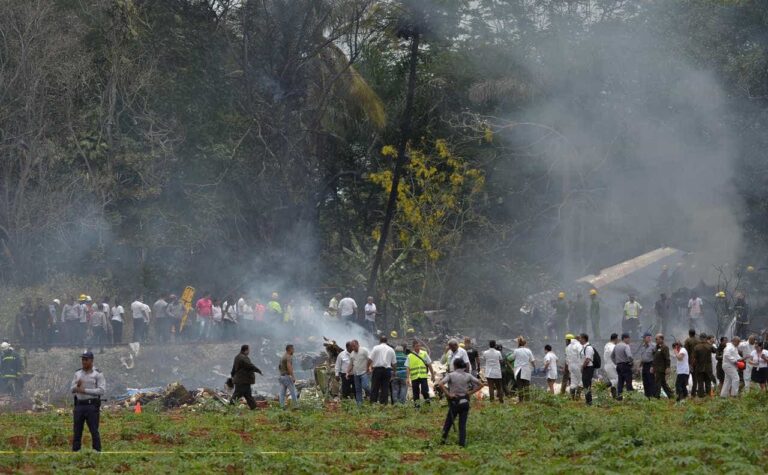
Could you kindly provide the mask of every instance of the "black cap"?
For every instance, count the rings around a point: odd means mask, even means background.
[[[94,359],[94,354],[90,351],[85,351],[85,352],[81,354],[81,358]]]
[[[630,338],[630,335],[627,333],[622,333],[621,338],[622,339]]]

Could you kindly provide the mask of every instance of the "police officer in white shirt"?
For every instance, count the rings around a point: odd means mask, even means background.
[[[93,362],[94,356],[92,352],[87,351],[81,355],[82,369],[75,373],[71,386],[71,391],[74,395],[74,408],[73,412],[74,428],[72,451],[79,451],[81,447],[81,442],[84,424],[87,424],[92,437],[92,446],[95,451],[101,451],[101,444],[99,431],[100,399],[106,389],[106,383],[103,374],[98,370],[93,368]]]

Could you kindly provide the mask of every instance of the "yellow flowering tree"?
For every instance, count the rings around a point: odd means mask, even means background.
[[[414,263],[423,264],[427,275],[431,267],[458,244],[465,225],[479,222],[480,217],[474,213],[474,204],[484,187],[485,179],[483,172],[455,154],[445,139],[438,139],[433,142],[423,143],[419,148],[408,147],[409,160],[398,188],[397,201],[397,212],[392,225],[393,238],[388,246],[388,251],[393,254],[409,253]],[[384,170],[367,176],[370,181],[381,187],[383,193],[389,194],[392,186],[392,170]],[[381,149],[382,156],[394,160],[397,155],[396,147],[388,145]],[[378,241],[380,229],[373,230],[373,239]]]

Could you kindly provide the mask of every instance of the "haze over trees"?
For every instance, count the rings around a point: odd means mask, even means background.
[[[0,0],[0,281],[6,286],[28,286],[67,276],[91,276],[127,292],[152,291],[190,284],[227,290],[255,280],[309,290],[372,286],[398,313],[448,307],[487,319],[508,311],[524,294],[663,245],[714,255],[717,262],[737,262],[764,250],[767,221],[768,3],[758,0],[401,0]]]

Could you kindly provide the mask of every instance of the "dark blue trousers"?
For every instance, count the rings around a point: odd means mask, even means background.
[[[100,410],[99,405],[91,404],[89,405],[75,405],[73,412],[74,425],[73,430],[73,442],[72,451],[79,451],[81,448],[81,442],[84,426],[86,423],[91,434],[92,442],[92,448],[97,451],[101,451],[101,445],[99,429],[99,422]]]

